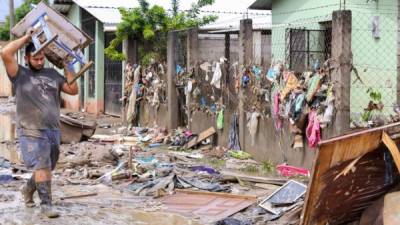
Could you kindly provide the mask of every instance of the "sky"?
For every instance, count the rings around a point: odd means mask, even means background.
[[[253,28],[266,28],[270,27],[271,19],[269,11],[259,10],[248,10],[248,7],[256,0],[215,0],[215,3],[211,6],[205,7],[201,10],[208,11],[203,14],[213,14],[218,16],[218,20],[214,23],[206,26],[206,28],[230,28],[237,29],[239,25],[239,20],[247,17],[246,11],[248,14],[248,18],[253,19]],[[92,5],[101,6],[128,7],[134,7],[138,6],[138,1],[136,0],[73,0],[80,3],[80,5],[89,6],[94,6]],[[156,4],[162,6],[166,9],[171,9],[171,0],[147,0],[152,5]],[[179,2],[180,10],[186,10],[190,9],[191,4],[198,1],[196,0],[180,0]]]
[[[250,10],[246,9],[256,0],[215,0],[215,3],[211,6],[204,7],[203,11],[210,11],[203,14],[207,15],[211,13],[218,16],[218,20],[214,23],[206,26],[208,28],[228,28],[237,29],[239,25],[238,21],[243,18],[247,17],[246,12],[249,12],[248,17],[253,19],[253,28],[268,28],[271,23],[271,19],[268,15],[269,11],[259,10]],[[119,6],[130,5],[134,7],[138,5],[137,0],[75,0],[81,2],[82,2],[88,5],[99,5],[110,6],[110,1],[112,6]],[[8,15],[8,0],[0,0],[0,21],[4,21],[6,15]],[[167,9],[171,9],[171,0],[147,0],[152,5],[156,4],[162,6]],[[180,0],[180,9],[185,10],[190,9],[191,4],[197,0]],[[24,0],[14,0],[15,8],[19,6]]]
[[[0,0],[0,22],[4,22],[6,17],[9,13],[9,0]],[[14,7],[16,8],[22,4],[23,2],[23,0],[14,0]]]

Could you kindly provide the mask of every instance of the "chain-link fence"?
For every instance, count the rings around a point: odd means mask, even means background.
[[[352,12],[352,42],[353,64],[351,94],[351,113],[353,121],[370,121],[377,117],[382,117],[385,121],[393,112],[393,106],[396,105],[397,81],[397,50],[398,46],[397,39],[398,32],[397,25],[397,12],[393,12],[387,11],[379,13],[371,13],[367,11],[354,9]]]

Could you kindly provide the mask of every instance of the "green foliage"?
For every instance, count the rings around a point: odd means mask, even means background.
[[[30,4],[37,4],[42,0],[25,0],[25,2],[19,7],[15,9],[15,19],[16,23],[23,19],[28,12],[30,12],[31,8],[30,9]],[[0,26],[0,40],[9,40],[10,38],[9,34],[10,32],[10,28],[9,30],[10,24],[10,19],[8,15],[4,24],[5,25]],[[49,1],[45,0],[46,3]]]
[[[213,4],[215,0],[200,0],[195,4],[193,4],[191,9],[187,12],[179,12],[179,0],[172,0],[172,14],[167,13],[163,7],[156,5],[150,7],[149,3],[145,0],[138,0],[140,6],[132,9],[119,8],[122,16],[122,22],[117,26],[116,37],[105,50],[106,56],[113,60],[124,60],[125,56],[116,50],[116,47],[129,37],[138,41],[139,47],[139,54],[142,59],[141,63],[145,65],[151,61],[151,59],[158,61],[164,61],[166,54],[167,35],[169,31],[198,27],[215,21],[217,17],[213,15],[200,17],[200,9],[205,6]]]
[[[263,161],[262,164],[262,168],[263,172],[268,173],[270,173],[274,171],[275,169],[275,168],[274,164],[270,161]]]
[[[376,103],[380,102],[382,98],[382,94],[377,90],[375,90],[370,87],[370,88],[367,89],[367,93],[369,93],[370,99],[372,101],[375,103]]]
[[[377,107],[369,107],[381,104],[382,104],[381,99],[382,101],[382,96],[381,92],[370,87],[369,87],[366,92],[369,96],[370,100],[368,108],[364,110],[364,112],[361,116],[362,121],[368,121],[372,120],[373,117],[377,115],[379,110],[378,111]]]

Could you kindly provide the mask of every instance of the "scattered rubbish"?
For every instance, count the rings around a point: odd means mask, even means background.
[[[228,151],[228,155],[237,159],[245,160],[246,159],[251,159],[252,157],[249,153],[242,151],[238,150],[240,151]]]
[[[5,184],[10,182],[13,181],[13,176],[10,174],[0,174],[0,184]]]
[[[219,173],[216,170],[210,167],[204,166],[194,166],[190,168],[193,170],[191,171],[201,171],[206,172],[210,174],[214,174]]]
[[[286,177],[302,176],[309,177],[310,175],[310,173],[308,169],[291,166],[288,165],[284,163],[276,166],[276,170],[278,171],[279,175]]]
[[[94,120],[84,119],[80,119],[80,116],[77,120],[71,116],[73,114],[61,114],[60,117],[61,142],[64,143],[76,143],[80,141],[87,140],[94,134],[96,130],[97,124]]]
[[[271,184],[282,185],[286,183],[287,181],[287,179],[275,178],[261,177],[255,176],[250,176],[236,173],[232,172],[224,171],[219,172],[222,174],[223,178],[223,180],[230,180],[237,181],[237,178],[241,179],[240,180],[258,183],[264,183]]]
[[[176,194],[163,197],[161,201],[166,207],[165,211],[168,212],[177,213],[189,217],[198,217],[202,221],[206,223],[213,223],[226,218],[248,207],[256,202],[256,196],[251,196],[235,195],[224,193],[197,192],[195,191],[177,191]]]
[[[99,128],[105,129],[108,129],[112,127],[110,124],[101,124],[100,123]]]
[[[97,196],[97,193],[88,193],[86,194],[82,194],[70,196],[61,197],[60,200],[65,200],[69,199],[82,198],[86,197]]]
[[[216,131],[214,127],[210,127],[210,128],[202,132],[196,137],[189,141],[187,148],[191,148],[197,145],[208,138],[216,133]]]
[[[231,218],[226,218],[222,220],[217,222],[216,225],[251,225],[251,222],[249,221],[242,221],[237,219]]]
[[[220,192],[228,190],[228,188],[227,186],[223,186],[218,183],[214,182],[203,181],[199,179],[191,177],[189,177],[177,176],[177,179],[180,185],[184,188],[194,187],[199,189],[204,190],[216,192]]]
[[[307,186],[293,180],[290,180],[260,203],[259,205],[263,208],[276,215],[280,215],[296,206],[300,198],[305,194]]]

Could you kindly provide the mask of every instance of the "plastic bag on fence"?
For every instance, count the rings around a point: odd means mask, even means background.
[[[248,115],[249,119],[247,126],[249,130],[250,135],[252,139],[251,141],[251,145],[254,146],[255,142],[255,136],[257,132],[258,126],[258,119],[260,115],[258,112],[253,112]]]
[[[222,73],[220,63],[216,63],[216,66],[214,72],[213,77],[211,81],[211,85],[212,85],[219,89],[221,88],[221,81]]]
[[[200,69],[204,71],[205,73],[206,71],[205,81],[208,81],[209,79],[209,75],[208,75],[211,71],[210,69],[212,65],[208,62],[204,62],[204,63],[200,65]]]
[[[311,77],[308,85],[308,89],[306,97],[307,102],[311,102],[315,94],[318,90],[320,86],[321,76],[319,74],[316,74],[312,77]]]
[[[218,112],[217,119],[217,129],[221,129],[219,130],[223,129],[224,125],[224,109],[222,109]]]
[[[290,73],[287,78],[286,81],[286,83],[284,89],[282,90],[280,98],[282,102],[290,92],[296,88],[299,82],[297,78],[294,73]]]

